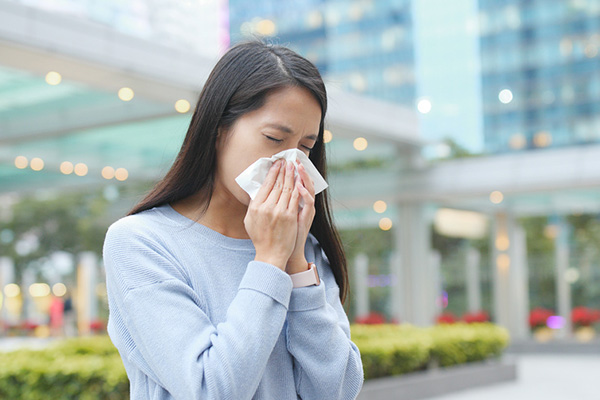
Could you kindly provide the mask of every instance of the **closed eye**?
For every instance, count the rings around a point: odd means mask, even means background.
[[[273,137],[266,135],[265,136],[266,138],[274,142],[279,143],[283,142],[283,140],[281,139],[277,139]]]

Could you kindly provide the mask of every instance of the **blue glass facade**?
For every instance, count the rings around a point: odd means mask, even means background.
[[[487,152],[494,153],[537,148],[582,144],[600,141],[600,2],[596,0],[515,0],[509,1],[479,0],[480,14],[480,31],[485,147]],[[512,95],[505,95],[502,102],[499,93],[508,89]]]
[[[268,0],[257,2],[248,2],[240,0],[229,0],[230,34],[233,43],[240,41],[261,33],[275,42],[289,46],[315,63],[330,85],[377,98],[412,106],[415,96],[414,56],[413,47],[411,8],[410,0],[371,1],[310,0],[298,2],[284,2],[277,0]]]

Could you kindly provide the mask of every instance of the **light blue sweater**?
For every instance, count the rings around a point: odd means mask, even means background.
[[[271,264],[254,261],[255,250],[251,240],[227,237],[181,215],[168,204],[120,220],[111,225],[106,235],[103,252],[110,312],[108,331],[123,360],[130,382],[132,400],[169,399],[191,400],[196,399],[301,399],[312,400],[354,399],[362,388],[363,374],[359,351],[350,339],[349,322],[339,299],[339,290],[326,257],[314,236],[310,235],[305,250],[307,260],[316,263],[321,279],[321,285],[293,289],[289,275]]]

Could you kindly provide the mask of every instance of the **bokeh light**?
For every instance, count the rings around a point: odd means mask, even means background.
[[[511,262],[509,255],[504,253],[499,255],[498,256],[496,260],[497,267],[501,270],[507,270],[510,266],[510,260]]]
[[[102,172],[101,173],[103,178],[109,180],[114,178],[115,176],[115,170],[113,167],[109,166],[105,166],[102,170]]]
[[[563,328],[565,324],[565,320],[563,317],[559,316],[550,316],[547,320],[547,326],[552,329],[559,329]]]
[[[507,89],[504,89],[500,91],[498,97],[501,103],[506,104],[510,103],[513,99],[513,94],[511,90]]]
[[[420,99],[417,104],[417,108],[420,113],[423,114],[427,114],[431,111],[432,107],[432,104],[430,100],[426,99]]]
[[[60,168],[61,173],[67,175],[71,174],[74,170],[74,167],[72,163],[68,161],[65,161],[61,163]]]
[[[55,296],[60,297],[64,296],[66,294],[67,290],[65,284],[61,283],[55,283],[52,288],[52,292]]]
[[[119,99],[123,101],[129,101],[133,99],[134,97],[134,92],[131,88],[127,87],[122,87],[124,88],[119,89],[118,94]]]
[[[14,163],[17,168],[22,169],[23,169],[27,168],[28,164],[28,159],[24,156],[17,156]]]
[[[385,201],[379,200],[373,204],[373,208],[375,212],[380,213],[382,213],[386,211],[387,207],[387,205]]]
[[[44,297],[49,295],[51,291],[49,285],[45,283],[33,283],[29,288],[29,294],[33,297]]]
[[[74,170],[75,174],[79,176],[83,176],[87,175],[88,171],[88,168],[86,164],[82,163],[78,163],[77,165],[76,163]]]
[[[186,113],[190,110],[191,106],[189,102],[188,101],[184,99],[179,99],[181,100],[177,100],[175,104],[175,110],[180,113]]]
[[[120,181],[125,181],[128,177],[128,171],[124,168],[118,168],[115,172],[115,178]]]
[[[366,149],[368,146],[368,142],[365,138],[361,137],[357,138],[356,138],[353,143],[353,147],[358,151],[362,151]]]
[[[387,231],[391,229],[393,224],[392,225],[392,220],[389,218],[385,217],[379,220],[379,228],[384,231]]]
[[[503,201],[504,197],[504,195],[499,191],[493,191],[490,195],[489,197],[491,202],[495,204],[499,204]]]
[[[13,298],[19,296],[21,292],[20,288],[17,284],[11,283],[12,284],[7,284],[4,288],[4,292],[5,296],[9,298]]]
[[[36,158],[38,157],[31,159],[30,165],[31,169],[35,171],[41,171],[44,167],[44,161],[40,158]]]
[[[332,135],[331,131],[327,130],[324,130],[324,134],[323,137],[324,143],[328,143],[332,141]]]
[[[46,74],[45,81],[50,85],[57,85],[61,83],[62,79],[61,75],[57,72],[55,71],[51,71]]]
[[[552,137],[550,133],[548,132],[543,131],[535,134],[533,140],[534,145],[541,148],[550,146],[552,142]]]
[[[500,251],[505,251],[509,249],[510,243],[509,238],[505,235],[501,235],[496,238],[496,243],[495,241],[496,248]]]
[[[273,36],[276,32],[276,26],[274,22],[270,20],[266,19],[259,21],[256,25],[256,32],[264,36]]]

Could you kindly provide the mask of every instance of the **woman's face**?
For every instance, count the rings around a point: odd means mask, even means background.
[[[249,195],[235,182],[235,178],[249,166],[260,158],[269,157],[283,150],[297,148],[308,155],[311,148],[315,145],[319,132],[321,117],[321,109],[316,99],[307,89],[300,87],[286,87],[269,93],[266,98],[265,104],[260,108],[238,118],[234,124],[228,132],[223,132],[217,145],[217,159],[216,182],[217,186],[227,191],[241,203],[247,206],[250,201]]]

